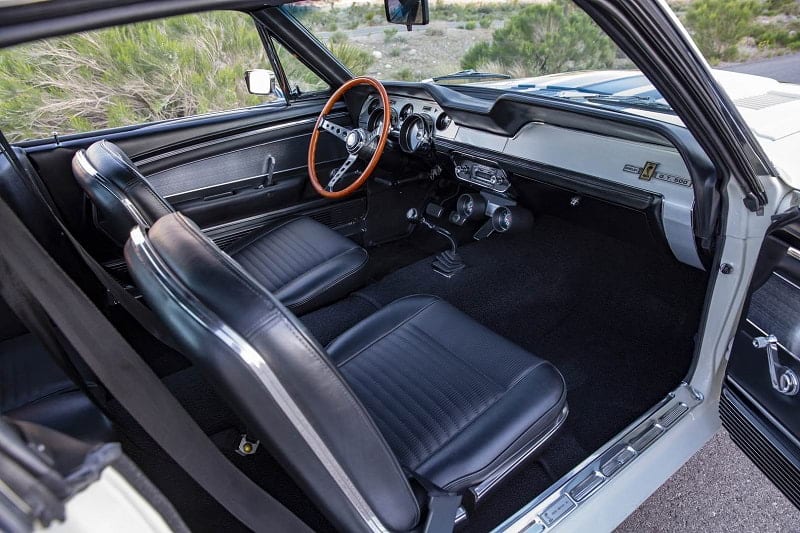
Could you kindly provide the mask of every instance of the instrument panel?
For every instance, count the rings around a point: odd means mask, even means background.
[[[392,129],[389,135],[398,140],[402,151],[420,156],[435,149],[450,156],[454,167],[454,178],[486,191],[503,194],[512,189],[504,161],[525,161],[538,166],[562,169],[578,175],[596,178],[599,186],[604,181],[657,195],[662,198],[661,222],[670,248],[678,261],[703,269],[696,247],[693,229],[694,192],[690,172],[678,149],[669,143],[660,144],[617,137],[613,135],[534,121],[527,123],[512,136],[501,135],[455,123],[434,100],[390,94],[392,110]],[[362,105],[358,126],[372,130],[382,121],[381,102],[376,96],[371,96]]]
[[[433,148],[433,140],[436,135],[449,129],[454,125],[451,119],[434,101],[398,96],[390,96],[391,110],[391,125],[390,136],[398,138],[402,151],[414,154],[425,154]],[[372,131],[381,126],[383,119],[383,111],[380,99],[375,96],[371,96],[364,102],[359,117],[359,127]]]

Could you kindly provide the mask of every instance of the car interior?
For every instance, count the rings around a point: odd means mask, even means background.
[[[462,87],[356,78],[337,85],[324,49],[277,7],[252,15],[266,34],[304,57],[337,91],[228,113],[18,144],[14,152],[33,179],[20,179],[5,159],[0,160],[0,192],[45,249],[95,302],[223,453],[238,468],[317,531],[354,530],[364,516],[352,503],[349,482],[388,530],[409,531],[422,527],[430,488],[461,496],[456,527],[462,531],[489,531],[541,493],[679,387],[692,368],[715,243],[707,214],[714,205],[714,166],[683,126],[608,109]],[[5,303],[0,308],[0,409],[5,417],[42,424],[88,442],[117,441],[194,530],[236,530],[243,527],[167,456],[77,357],[61,362]],[[167,340],[111,297],[59,224],[172,336]]]

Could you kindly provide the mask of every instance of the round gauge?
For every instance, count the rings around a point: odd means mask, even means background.
[[[446,113],[442,113],[438,115],[436,122],[436,129],[441,131],[446,129],[451,125],[452,120]]]
[[[378,99],[372,99],[368,104],[367,109],[367,113],[370,114],[374,111],[379,107],[380,103]]]
[[[413,105],[411,104],[406,104],[406,105],[402,107],[399,114],[399,118],[401,122],[405,121],[414,111]]]
[[[430,116],[420,114],[411,114],[403,123],[401,127],[399,139],[401,149],[408,153],[422,153],[427,151],[431,148],[432,126],[433,126]]]
[[[370,113],[367,123],[367,128],[369,131],[373,131],[378,128],[382,127],[383,115],[383,107],[378,107]],[[396,129],[398,122],[398,118],[397,113],[393,108],[391,114],[391,123],[392,129]]]

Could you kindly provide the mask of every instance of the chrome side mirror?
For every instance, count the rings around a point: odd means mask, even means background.
[[[275,75],[273,71],[265,69],[253,69],[245,71],[245,80],[248,91],[252,94],[259,95],[269,95],[274,93],[275,87]]]

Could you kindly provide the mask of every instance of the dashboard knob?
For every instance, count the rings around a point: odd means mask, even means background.
[[[485,198],[479,194],[469,193],[464,193],[457,199],[456,209],[459,215],[466,220],[477,220],[483,217],[485,213],[487,203]]]

